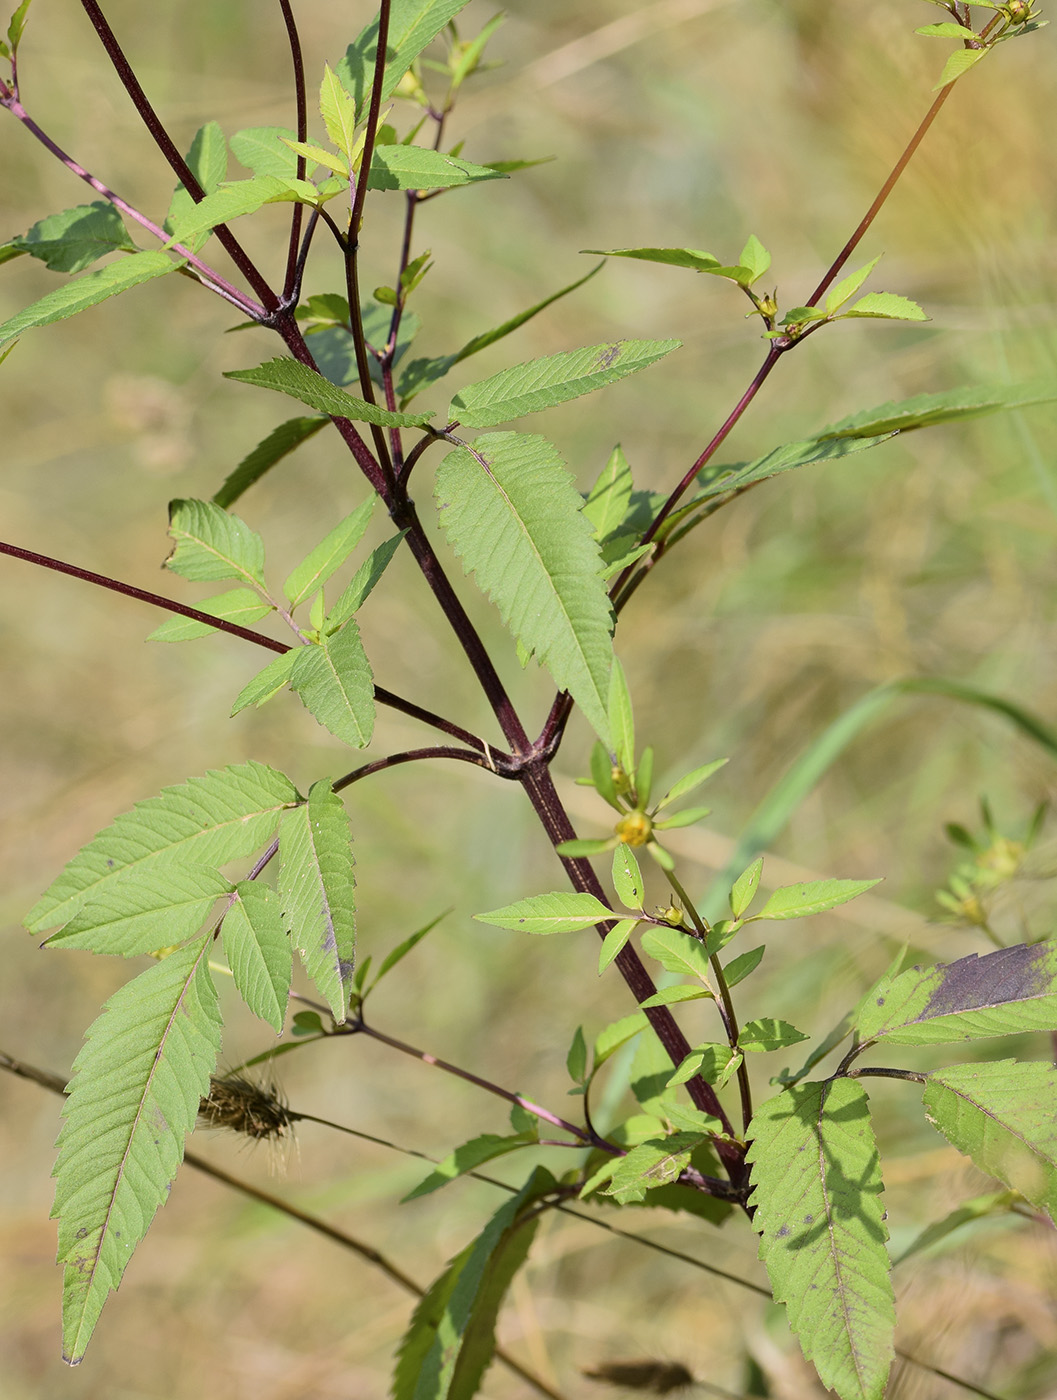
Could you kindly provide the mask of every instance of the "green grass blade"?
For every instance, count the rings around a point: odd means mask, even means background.
[[[216,996],[206,962],[211,939],[207,938],[164,959],[116,992],[89,1031],[76,1061],[59,1141],[53,1214],[59,1218],[59,1262],[64,1265],[63,1318],[63,1356],[72,1366],[80,1361],[107,1297],[118,1285],[133,1251],[145,1234],[158,1207],[163,1204],[182,1157],[185,1135],[192,1127],[216,1063],[221,1026]]]

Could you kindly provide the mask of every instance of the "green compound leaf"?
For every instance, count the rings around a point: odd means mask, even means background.
[[[318,722],[344,743],[359,748],[366,746],[372,737],[375,715],[373,676],[354,620],[350,619],[338,633],[297,649],[289,683]]]
[[[784,1302],[805,1356],[814,1363],[824,1385],[845,1400],[881,1400],[893,1356],[894,1298],[888,1267],[880,1166],[865,1094],[860,1085],[844,1078],[827,1084],[810,1083],[797,1086],[761,1105],[751,1124],[755,1227],[761,1234],[760,1257],[766,1267],[776,1301]]]
[[[177,499],[169,502],[169,535],[176,543],[164,566],[190,581],[210,581],[236,577],[263,589],[264,546],[261,537],[241,520],[210,502]]]
[[[681,346],[678,340],[629,340],[605,343],[545,357],[518,365],[465,388],[455,395],[449,409],[449,417],[472,427],[492,426],[566,402],[605,386],[649,366]]]
[[[582,513],[582,500],[556,448],[543,437],[505,433],[487,435],[445,456],[437,471],[435,491],[441,522],[456,553],[497,607],[516,640],[548,669],[560,689],[568,691],[602,739],[609,742],[607,711],[612,655],[612,608],[601,576],[598,546]]]
[[[455,1149],[417,1186],[400,1200],[402,1204],[431,1193],[489,1161],[538,1142],[538,1132],[534,1130],[505,1136],[490,1134],[480,1135]]]
[[[961,421],[996,412],[1057,401],[1057,387],[1052,378],[1009,385],[988,385],[965,387],[942,393],[918,395],[906,400],[887,403],[879,407],[852,415],[825,429],[818,435],[819,441],[900,433],[946,422]]]
[[[240,371],[225,372],[224,377],[286,394],[332,417],[390,427],[409,427],[424,426],[434,414],[406,414],[390,412],[346,392],[306,366],[290,358],[280,357],[254,368]]]
[[[134,253],[136,249],[120,216],[114,206],[105,201],[96,201],[47,217],[33,225],[26,233],[11,240],[10,246],[41,260],[54,272],[79,273],[105,255],[119,251]]]
[[[200,128],[194,138],[185,160],[206,195],[215,194],[227,175],[228,153],[225,139],[219,123],[213,121]],[[181,181],[174,191],[164,227],[170,235],[180,223],[191,217],[197,205]],[[211,229],[194,237],[189,246],[196,252],[209,238]]]
[[[497,1211],[474,1242],[456,1257],[419,1302],[400,1348],[393,1383],[393,1400],[472,1400],[495,1351],[495,1326],[500,1306],[513,1277],[526,1258],[540,1218],[534,1204],[557,1187],[552,1175],[538,1167],[524,1188]]]
[[[251,679],[236,698],[231,711],[232,717],[251,704],[259,707],[272,698],[290,682],[294,667],[301,649],[296,646],[279,655],[261,671]]]
[[[484,181],[510,178],[502,172],[423,147],[399,145],[384,145],[375,147],[368,182],[368,190],[409,190],[450,188]]]
[[[323,540],[292,572],[284,583],[284,592],[293,610],[326,582],[350,555],[366,531],[377,497],[373,492],[368,498],[333,529]]]
[[[89,1031],[75,1064],[59,1142],[53,1215],[60,1219],[58,1260],[64,1265],[63,1352],[70,1365],[80,1362],[109,1292],[117,1288],[129,1259],[166,1196],[183,1154],[185,1135],[192,1127],[216,1063],[221,1027],[216,995],[206,962],[211,939],[207,938],[162,960],[115,993]]]
[[[26,330],[66,319],[140,284],[177,270],[183,263],[157,250],[136,253],[81,276],[46,295],[0,325],[0,346],[22,335]]]
[[[315,205],[319,202],[319,191],[309,181],[274,175],[260,175],[247,180],[228,183],[182,213],[181,218],[174,220],[167,248],[177,244],[187,245],[203,234],[238,217],[250,215],[269,203],[291,202]]]
[[[818,914],[842,905],[880,883],[879,879],[861,881],[829,879],[780,888],[772,894],[757,914],[751,916],[751,920],[787,920]]]
[[[343,804],[326,779],[312,785],[307,802],[284,815],[280,832],[280,867],[278,884],[283,916],[308,973],[339,1023],[346,1019],[352,977],[356,935],[353,862],[348,819]]]
[[[227,509],[275,464],[328,424],[327,417],[300,417],[285,421],[276,428],[241,461],[212,498],[214,504]]]
[[[97,953],[128,957],[151,952],[183,942],[200,929],[218,897],[231,891],[233,885],[214,869],[203,866],[174,867],[127,872],[119,879],[111,881],[94,897],[89,899],[65,927],[46,941],[45,947],[81,948]]]
[[[1032,945],[1015,945],[981,957],[972,954],[949,964],[927,968],[915,967],[882,980],[860,1012],[858,1030],[861,1041],[880,1039],[899,1044],[940,1044],[1000,1035],[1057,1030],[1057,942],[1044,942]]]
[[[273,605],[262,600],[259,594],[249,588],[238,588],[196,603],[198,609],[224,620],[244,626],[248,626],[275,610]],[[147,640],[170,642],[179,642],[216,634],[216,630],[205,623],[175,615],[150,633]]]
[[[573,932],[619,917],[594,896],[586,893],[556,892],[527,898],[496,910],[473,916],[478,921],[508,929],[538,934],[547,934]]]
[[[225,916],[222,926],[223,946],[236,986],[249,1008],[280,1035],[283,1029],[292,974],[292,957],[290,941],[283,923],[280,900],[275,891],[257,881],[241,881],[235,888],[235,898]]]
[[[1057,1068],[1051,1063],[1027,1063],[1008,1061],[955,1066],[929,1075],[923,1101],[929,1120],[959,1151],[970,1157],[979,1169],[1013,1187],[1035,1205],[1057,1220]]]
[[[383,102],[390,97],[419,54],[464,7],[468,0],[394,0],[391,11],[381,96]],[[378,22],[375,18],[348,48],[337,68],[337,75],[357,104],[360,121],[364,118],[372,86],[378,43]]]
[[[254,854],[276,831],[283,810],[299,800],[296,789],[281,772],[255,762],[223,768],[164,790],[157,796],[137,804],[86,845],[70,862],[25,918],[25,925],[33,934],[70,921],[88,900],[100,897],[109,884],[135,872],[160,872],[174,867],[217,866]]]

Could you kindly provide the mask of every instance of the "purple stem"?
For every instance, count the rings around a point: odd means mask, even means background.
[[[289,0],[279,0],[280,6],[287,32],[294,76],[297,135],[297,140],[303,144],[307,139],[307,102],[305,72],[300,39]],[[284,305],[290,303],[294,298],[299,285],[298,253],[304,206],[295,202],[291,223],[283,298]],[[305,158],[298,153],[295,175],[297,179],[304,179],[306,171]],[[304,253],[307,254],[307,239]]]

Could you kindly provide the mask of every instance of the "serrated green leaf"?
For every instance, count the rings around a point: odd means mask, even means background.
[[[292,975],[292,955],[290,941],[284,926],[279,897],[273,890],[257,881],[241,881],[235,887],[235,898],[225,915],[222,927],[223,946],[236,986],[249,1008],[280,1035],[283,1029]]]
[[[596,1036],[593,1053],[593,1064],[595,1071],[624,1045],[649,1025],[647,1018],[642,1010],[638,1010],[607,1026]]]
[[[375,713],[373,677],[370,665],[364,652],[355,620],[351,618],[338,632],[297,650],[289,683],[318,722],[343,742],[353,747],[362,748],[370,742],[373,732]]]
[[[700,985],[681,984],[663,988],[639,1004],[645,1009],[657,1006],[668,1006],[681,1004],[690,1001],[705,999],[713,999],[713,993]]]
[[[240,578],[263,589],[264,546],[261,537],[241,520],[210,502],[176,499],[169,503],[169,535],[174,541],[174,548],[165,562],[165,567],[191,581],[211,581],[229,578]]]
[[[1057,401],[1057,385],[1050,379],[1006,385],[969,386],[942,393],[918,395],[906,400],[887,403],[879,407],[850,416],[827,428],[818,435],[819,440],[894,434],[947,422],[960,421],[996,412]]]
[[[183,262],[158,251],[136,253],[83,275],[47,294],[0,325],[0,346],[22,335],[26,330],[66,319],[140,284],[177,270]]]
[[[247,370],[225,372],[224,377],[286,394],[330,416],[390,427],[413,427],[425,425],[434,414],[403,414],[388,411],[348,393],[308,367],[290,358],[281,357]]]
[[[215,194],[227,175],[228,153],[224,135],[219,123],[212,121],[198,130],[186,155],[186,162],[206,195]],[[173,233],[174,229],[191,216],[196,206],[195,201],[181,181],[174,190],[164,227],[167,233]],[[196,236],[186,245],[196,252],[208,239],[212,230],[206,230]]]
[[[953,38],[964,40],[969,39],[979,38],[971,28],[954,22],[943,22],[923,26],[916,28],[914,33],[928,37]]]
[[[683,976],[692,975],[710,988],[710,971],[708,955],[702,943],[691,935],[672,928],[652,927],[645,932],[641,940],[643,951],[660,962],[666,970]]]
[[[750,1021],[743,1026],[738,1038],[739,1047],[744,1051],[759,1052],[769,1052],[807,1040],[808,1036],[800,1032],[786,1021],[768,1017]]]
[[[352,978],[356,936],[355,913],[355,884],[348,818],[340,798],[335,794],[328,779],[312,784],[307,802],[284,815],[280,832],[280,865],[278,887],[284,919],[308,973],[339,1023],[345,1021]]]
[[[582,501],[555,447],[542,437],[506,433],[486,435],[444,457],[436,474],[435,494],[442,524],[456,553],[497,607],[512,634],[547,667],[560,689],[568,691],[602,739],[609,743],[607,711],[612,653],[612,608],[600,574],[598,546],[582,513]]]
[[[986,48],[979,49],[959,49],[950,54],[945,64],[939,83],[935,85],[934,91],[947,86],[962,76],[990,51]]]
[[[307,163],[306,168],[321,165],[340,178],[343,183],[347,183],[349,178],[349,162],[346,158],[336,155],[322,147],[310,142],[304,142],[282,138],[295,154],[304,157]]]
[[[273,605],[262,600],[259,594],[248,588],[239,588],[195,603],[198,609],[224,620],[247,626],[259,620],[274,610]],[[215,634],[216,630],[207,624],[177,615],[170,618],[149,634],[147,640],[167,642],[179,642]]]
[[[633,707],[624,672],[619,660],[613,657],[607,710],[610,731],[617,762],[627,774],[632,774],[635,766],[635,736]]]
[[[179,244],[188,245],[199,236],[218,226],[255,212],[267,204],[281,202],[293,202],[316,206],[320,200],[320,193],[311,182],[287,176],[259,175],[243,181],[230,182],[184,211],[174,222],[166,248]]]
[[[585,347],[520,364],[460,390],[451,401],[449,417],[472,427],[489,427],[566,402],[605,386],[649,366],[679,348],[681,341],[626,340]]]
[[[435,1282],[417,1307],[399,1351],[392,1392],[394,1400],[471,1400],[494,1353],[496,1317],[512,1278],[526,1257],[540,1219],[534,1203],[557,1187],[552,1175],[538,1167],[524,1188],[500,1208],[474,1242],[461,1252]]]
[[[674,1183],[689,1164],[691,1152],[702,1140],[700,1134],[679,1132],[663,1139],[644,1142],[635,1147],[617,1162],[609,1178],[609,1186],[602,1194],[611,1197],[622,1205],[643,1200],[649,1190]]]
[[[375,147],[367,183],[370,190],[431,190],[451,188],[486,181],[510,178],[502,172],[424,147],[397,145],[384,145]]]
[[[635,919],[623,919],[613,926],[606,935],[600,948],[598,971],[599,977],[615,959],[623,949],[639,921]]]
[[[466,4],[468,0],[394,0],[391,9],[383,79],[380,96],[382,102],[391,96],[416,58]],[[378,22],[375,18],[348,48],[337,68],[337,75],[355,101],[360,119],[364,117],[371,92],[378,44]]]
[[[227,509],[251,486],[279,461],[327,425],[329,418],[325,417],[301,417],[288,420],[277,427],[241,461],[212,498],[212,503]]]
[[[633,485],[631,469],[619,443],[613,450],[605,466],[586,497],[584,508],[584,514],[594,527],[596,537],[601,543],[620,529],[628,512]]]
[[[214,869],[194,865],[131,871],[105,885],[96,896],[87,899],[70,922],[44,942],[46,947],[80,948],[97,953],[129,957],[162,949],[183,942],[199,930],[219,896],[230,892],[234,886]]]
[[[657,805],[657,811],[661,811],[672,802],[687,795],[708,780],[713,774],[726,765],[729,760],[725,759],[720,759],[701,766],[683,777],[672,786]]]
[[[608,257],[622,257],[688,268],[699,271],[708,271],[720,267],[720,262],[714,256],[702,250],[693,249],[644,247],[631,249],[585,249],[580,252]]]
[[[978,1169],[1012,1186],[1036,1206],[1057,1220],[1057,1069],[1052,1063],[1007,1061],[955,1066],[929,1074],[923,1100],[928,1119],[959,1151],[970,1157]]]
[[[752,973],[759,964],[765,952],[765,946],[760,946],[734,958],[724,967],[724,978],[727,984],[728,988],[732,988]]]
[[[840,318],[864,318],[868,317],[918,322],[929,321],[929,317],[917,303],[903,296],[885,292],[874,292],[865,295],[851,307],[840,314]]]
[[[1057,1030],[1057,942],[1044,942],[1033,945],[1015,945],[978,958],[975,953],[949,964],[928,968],[914,967],[883,980],[863,1006],[857,1023],[861,1041],[879,1038],[899,1044],[941,1044],[1000,1035]]]
[[[509,1135],[483,1134],[463,1144],[443,1159],[431,1173],[411,1191],[401,1198],[401,1205],[432,1193],[487,1162],[538,1142],[538,1132],[530,1131]]]
[[[9,246],[43,261],[54,272],[79,273],[105,255],[119,251],[135,253],[136,249],[116,208],[108,202],[100,200],[46,217],[35,224],[24,234],[12,239]]]
[[[299,799],[295,788],[282,773],[255,762],[219,769],[164,790],[157,796],[140,803],[99,834],[73,858],[25,918],[25,925],[33,934],[69,921],[90,898],[99,898],[109,883],[136,872],[160,872],[174,867],[217,866],[251,855],[275,833],[283,810]]]
[[[761,1234],[760,1257],[767,1269],[776,1301],[786,1303],[790,1323],[807,1358],[813,1361],[824,1385],[845,1400],[881,1400],[893,1356],[894,1300],[888,1268],[880,1166],[865,1093],[859,1084],[843,1078],[826,1084],[801,1084],[762,1104],[750,1125],[754,1226]]]
[[[762,857],[756,860],[735,882],[730,894],[730,908],[735,919],[741,919],[751,905],[758,889],[762,873],[763,861]]]
[[[644,890],[644,883],[637,860],[631,848],[625,843],[621,842],[614,850],[612,872],[614,885],[617,895],[627,908],[641,910],[643,906]]]
[[[372,494],[335,527],[290,574],[284,584],[284,592],[292,610],[304,602],[316,589],[320,588],[345,561],[356,547],[366,530],[377,498],[376,492]]]
[[[880,254],[869,263],[847,276],[835,285],[826,296],[825,311],[827,315],[833,315],[855,294],[867,279],[880,260]]]
[[[288,128],[267,126],[247,129],[234,134],[230,140],[230,147],[237,160],[258,177],[272,177],[282,179],[296,178],[297,156],[283,138],[296,142],[296,133]]]
[[[294,666],[300,649],[296,646],[279,655],[251,679],[236,698],[231,711],[232,717],[251,704],[259,707],[272,698],[290,682]]]
[[[750,235],[739,256],[739,265],[747,269],[750,275],[750,280],[747,285],[752,285],[770,268],[772,260],[771,255],[755,235]]]
[[[356,104],[328,64],[325,64],[319,95],[319,108],[330,140],[346,158],[345,169],[338,172],[348,175],[348,170],[358,143],[355,133],[357,121]]]
[[[361,565],[327,617],[324,626],[328,633],[341,626],[358,611],[379,581],[405,535],[407,531],[402,531],[374,549]]]
[[[475,915],[475,920],[503,928],[538,934],[573,932],[619,917],[594,896],[586,893],[556,892],[531,897],[489,912]]]
[[[803,883],[781,888],[773,892],[762,908],[752,919],[783,920],[805,917],[827,911],[847,902],[880,883],[879,879],[861,881],[832,879]]]
[[[74,1365],[81,1360],[106,1298],[117,1287],[132,1254],[166,1196],[183,1154],[184,1138],[193,1125],[216,1063],[221,1027],[216,995],[207,968],[209,938],[170,955],[116,992],[87,1033],[85,1044],[75,1062],[55,1166],[56,1190],[52,1215],[59,1218],[59,1261],[64,1265],[63,1346],[65,1360]]]
[[[699,1076],[717,1088],[723,1088],[741,1064],[743,1056],[728,1045],[705,1043],[694,1048],[682,1061],[667,1081],[666,1087],[673,1088]]]

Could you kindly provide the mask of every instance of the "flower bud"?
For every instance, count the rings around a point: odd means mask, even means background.
[[[644,846],[651,839],[653,827],[652,821],[646,813],[640,810],[636,810],[627,814],[615,827],[615,831],[620,841],[632,847]]]

